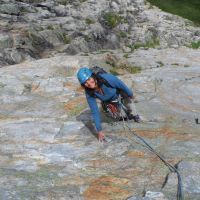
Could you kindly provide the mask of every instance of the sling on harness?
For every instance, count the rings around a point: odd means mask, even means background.
[[[121,116],[120,117],[120,112],[118,99],[115,100],[108,103],[104,102],[102,102],[102,108],[103,108],[105,112],[109,113],[109,115],[113,118],[117,120],[119,120]]]
[[[133,120],[138,123],[142,121],[141,120],[138,114],[135,115],[129,114],[127,107],[124,105],[124,101],[123,97],[119,94],[118,98],[117,99],[107,103],[106,102],[102,102],[102,107],[105,112],[109,113],[109,115],[113,118],[118,121],[122,121],[125,120],[125,121],[134,119]],[[123,106],[123,114],[121,111],[121,106]],[[134,108],[135,110],[135,114],[136,112],[136,108]]]

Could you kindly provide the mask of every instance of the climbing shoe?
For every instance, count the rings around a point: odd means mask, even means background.
[[[126,117],[120,117],[119,116],[118,121],[127,121],[129,119]]]
[[[132,115],[132,114],[128,116],[129,121],[130,120],[134,120],[135,122],[140,123],[141,121],[141,120],[138,114],[136,115]]]

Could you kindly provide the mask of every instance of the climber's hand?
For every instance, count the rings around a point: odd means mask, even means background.
[[[98,138],[99,142],[103,142],[105,140],[105,136],[103,132],[101,130],[98,134]]]

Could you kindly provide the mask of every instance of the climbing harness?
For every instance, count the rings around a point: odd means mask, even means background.
[[[132,138],[133,135],[138,139],[140,144],[145,147],[151,152],[155,154],[165,165],[169,168],[170,172],[178,174],[177,175],[178,180],[177,193],[177,200],[184,200],[184,197],[182,187],[182,181],[181,176],[177,168],[175,167],[165,160],[163,156],[161,155],[144,140],[144,138],[143,138],[137,134],[136,133],[135,131],[131,130],[130,126],[129,125],[130,120],[129,122],[128,116],[124,117],[124,115],[122,114],[126,113],[126,108],[123,104],[123,103],[119,97],[118,102],[118,110],[121,115],[123,119],[124,129],[128,128],[128,133],[129,133],[131,137],[130,139],[134,142],[136,141],[133,139]],[[127,119],[126,122],[128,123],[125,123],[125,118]],[[113,111],[112,108],[111,111]],[[163,184],[163,186],[162,189],[164,186]]]
[[[106,103],[105,102],[104,107],[106,111],[106,113],[107,111],[109,115],[116,120],[119,120],[120,116],[119,103],[118,99],[115,100],[108,103]]]

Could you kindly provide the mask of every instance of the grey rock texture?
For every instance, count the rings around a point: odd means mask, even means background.
[[[0,0],[0,25],[1,29],[0,36],[0,66],[15,64],[28,60],[32,60],[40,58],[49,57],[50,54],[55,56],[60,53],[64,52],[71,55],[78,54],[82,52],[88,53],[108,49],[125,49],[129,48],[132,50],[139,46],[164,48],[171,47],[176,48],[185,45],[189,46],[193,42],[199,41],[200,37],[200,31],[199,27],[194,27],[191,22],[180,17],[163,12],[157,8],[150,6],[146,1],[142,0],[133,1],[127,0],[122,1],[114,0],[106,0],[96,1],[92,0],[82,1],[52,0],[44,1],[40,0],[34,1],[20,1],[14,0],[12,1]]]
[[[6,200],[37,199],[60,199],[100,200],[104,199],[121,200],[170,200],[176,198],[177,178],[175,174],[169,172],[168,168],[154,155],[150,152],[131,134],[123,127],[123,122],[115,122],[103,115],[103,126],[108,142],[104,143],[98,143],[88,107],[83,93],[76,78],[76,73],[80,66],[98,63],[109,68],[109,66],[105,64],[107,53],[94,55],[82,56],[57,56],[0,68],[0,199]],[[200,149],[199,124],[195,124],[195,118],[200,117],[199,91],[200,77],[200,51],[187,48],[177,48],[179,49],[138,50],[130,54],[128,59],[131,64],[143,67],[142,73],[134,74],[126,73],[119,77],[127,83],[134,90],[136,97],[136,107],[143,120],[140,124],[130,122],[130,127],[147,141],[173,165],[177,167],[182,177],[185,199],[192,200],[198,200],[200,194],[199,171],[200,159],[199,161]],[[114,51],[114,55],[124,57],[120,52]],[[150,67],[145,65],[151,60]]]
[[[187,20],[164,12],[152,6],[143,0],[103,0],[99,1],[91,0],[0,0],[0,199],[5,200],[50,200],[112,200],[176,200],[177,176],[173,173],[154,155],[145,148],[128,130],[123,122],[115,122],[102,112],[102,123],[107,139],[107,143],[98,143],[90,112],[83,91],[76,78],[76,72],[82,66],[98,65],[118,74],[120,78],[134,91],[136,108],[142,119],[142,123],[138,124],[131,121],[129,127],[154,147],[156,151],[162,154],[164,158],[179,170],[182,178],[184,195],[186,200],[199,200],[200,192],[200,148],[199,124],[200,120],[200,49],[196,50],[186,47],[200,40],[200,29]],[[141,72],[136,74],[130,74],[137,67],[141,68]]]

